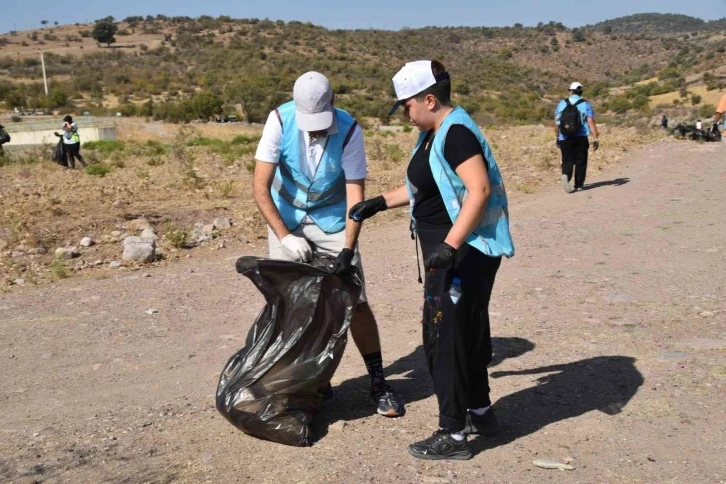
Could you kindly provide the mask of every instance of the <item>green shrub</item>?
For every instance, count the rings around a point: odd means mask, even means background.
[[[65,278],[69,277],[68,269],[63,261],[59,259],[55,259],[50,263],[49,267],[52,277],[55,280],[65,279]]]
[[[124,144],[119,141],[102,140],[100,141],[92,141],[84,143],[83,146],[84,149],[97,151],[105,155],[109,154],[116,151],[120,151],[124,150]]]
[[[395,162],[401,161],[404,157],[404,152],[399,145],[394,143],[390,143],[385,145],[385,149],[387,157],[391,160]]]
[[[99,163],[88,166],[85,170],[85,173],[89,175],[94,176],[104,177],[111,172],[111,168],[107,164],[103,163]]]
[[[217,183],[217,189],[222,196],[222,197],[227,198],[229,197],[233,187],[234,181],[232,180],[225,180]]]
[[[169,241],[175,248],[180,249],[187,247],[187,239],[189,235],[189,229],[182,227],[177,227],[176,225],[170,224],[164,234],[165,239]]]
[[[202,136],[197,136],[197,137],[190,139],[186,142],[186,146],[192,147],[193,146],[206,146],[217,145],[223,143],[223,141],[215,138],[210,138]]]
[[[230,143],[234,145],[245,144],[256,143],[260,140],[260,136],[255,136],[237,135],[232,139]]]

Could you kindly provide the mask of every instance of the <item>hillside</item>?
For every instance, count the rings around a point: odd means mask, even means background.
[[[726,29],[726,18],[711,21],[707,21],[685,15],[671,14],[646,13],[638,14],[608,20],[587,27],[591,29],[597,29],[614,33],[643,33],[670,34],[687,33],[714,32]]]
[[[391,96],[390,77],[407,59],[440,58],[454,75],[456,99],[483,121],[537,122],[550,117],[553,101],[573,78],[587,84],[587,94],[601,110],[611,109],[610,89],[657,77],[646,95],[659,95],[686,87],[685,75],[705,73],[726,63],[726,29],[721,22],[706,22],[688,17],[650,14],[603,22],[613,28],[569,29],[556,21],[526,29],[520,25],[498,28],[428,28],[393,31],[361,30],[330,30],[307,23],[221,17],[130,17],[117,24],[116,44],[100,46],[90,36],[93,25],[62,26],[0,35],[0,100],[7,108],[71,110],[103,114],[114,112],[179,121],[188,121],[238,111],[252,122],[261,121],[272,106],[289,97],[294,79],[305,70],[319,70],[329,75],[336,86],[338,104],[359,117],[385,119]],[[39,50],[45,52],[46,69],[50,80],[50,97],[44,97]],[[700,35],[678,35],[683,25],[701,25]],[[627,33],[648,21],[647,33]],[[658,31],[664,21],[672,28]]]

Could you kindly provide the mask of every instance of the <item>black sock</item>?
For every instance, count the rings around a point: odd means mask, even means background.
[[[382,391],[385,386],[385,378],[383,370],[382,354],[380,351],[363,356],[363,357],[367,370],[371,378],[371,384],[373,392],[376,393]]]

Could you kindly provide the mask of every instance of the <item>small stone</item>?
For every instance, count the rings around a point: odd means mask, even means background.
[[[131,221],[127,223],[127,230],[134,232],[139,232],[148,229],[153,229],[151,223],[145,218],[138,218]]]
[[[153,276],[149,273],[146,273],[142,276],[145,278],[149,278]]]
[[[704,311],[700,313],[700,316],[705,317],[710,317],[714,316],[715,313],[711,311]]]
[[[555,469],[572,471],[576,469],[571,465],[558,462],[550,460],[536,460],[532,463],[537,467],[545,469]]]
[[[213,235],[213,234],[215,227],[213,224],[206,224],[208,225],[204,225],[202,229],[202,234],[205,235],[209,236]]]
[[[16,258],[21,257],[25,254],[22,252],[16,251],[12,251],[10,256],[12,257],[10,258]]]
[[[145,311],[145,313],[149,315],[158,314],[159,312],[160,311],[154,308],[151,308]]]
[[[47,254],[47,250],[43,247],[36,247],[38,248],[33,248],[29,249],[27,253],[30,255],[42,255]]]
[[[0,250],[3,250],[7,249],[9,244],[8,243],[6,240],[0,240]]]
[[[101,260],[98,260],[94,261],[93,265],[95,266],[99,266],[103,265],[103,261]]]
[[[224,240],[221,240],[218,245],[218,249],[224,249],[226,246],[226,244]]]
[[[231,220],[227,217],[221,216],[214,218],[213,224],[214,228],[218,229],[219,230],[226,230],[230,229],[232,225]]]
[[[21,286],[25,285],[25,280],[22,278],[18,278],[14,280],[14,284],[17,285]]]
[[[121,237],[122,232],[118,230],[115,230],[111,232],[111,236],[118,238],[120,235]]]
[[[148,239],[157,240],[158,240],[159,237],[155,234],[155,232],[152,228],[148,228],[146,229],[145,229],[141,232],[140,237]]]
[[[86,247],[90,247],[94,245],[94,241],[89,237],[85,237],[81,239],[80,244],[81,246]]]
[[[120,263],[116,261],[111,261],[109,265],[110,268],[117,268],[121,267],[121,263]]]
[[[56,259],[71,259],[80,256],[79,250],[75,247],[62,247],[56,249],[55,254]]]

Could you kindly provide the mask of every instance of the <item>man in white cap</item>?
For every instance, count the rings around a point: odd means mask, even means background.
[[[363,200],[367,168],[363,132],[353,117],[345,111],[334,107],[334,93],[329,81],[324,75],[311,71],[300,76],[294,84],[293,100],[280,106],[269,114],[257,150],[253,186],[254,199],[268,225],[269,254],[271,258],[304,262],[310,261],[316,252],[336,257],[333,272],[344,275],[354,265],[363,274],[357,242],[361,227],[360,221],[347,220],[346,214],[350,207]],[[377,324],[366,298],[365,285],[352,319],[351,334],[364,360],[372,381],[371,398],[379,414],[389,417],[398,417],[404,413],[403,403],[385,382]]]
[[[589,143],[588,136],[593,136],[593,151],[599,148],[598,132],[594,117],[594,111],[591,104],[581,97],[583,92],[583,85],[578,82],[573,82],[569,88],[569,97],[559,101],[555,111],[555,132],[557,139],[556,143],[562,154],[562,171],[561,182],[565,192],[570,193],[583,189],[586,177]],[[574,188],[571,183],[574,170]]]

